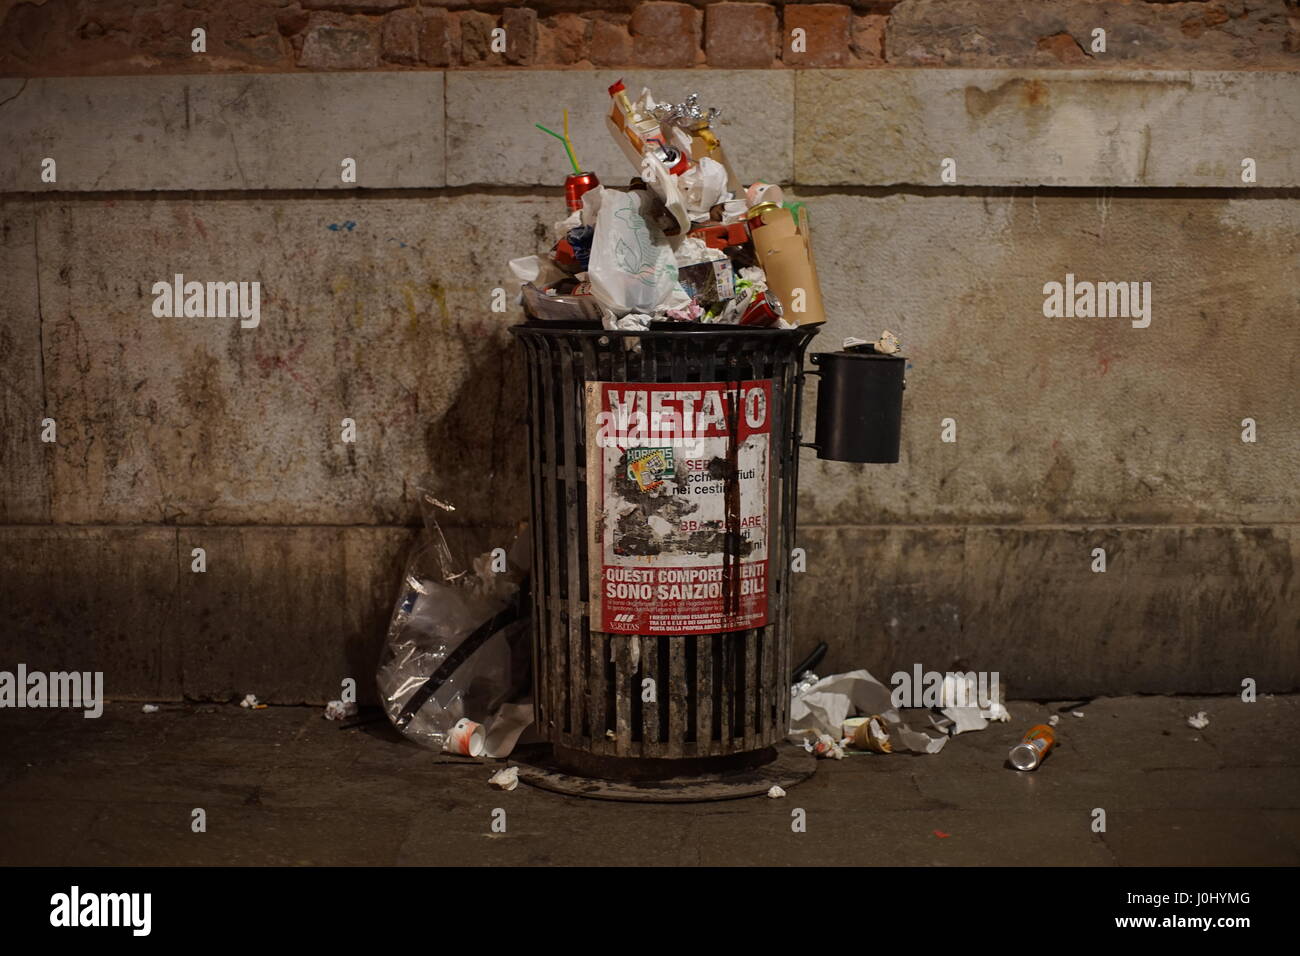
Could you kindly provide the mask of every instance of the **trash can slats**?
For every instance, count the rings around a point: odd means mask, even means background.
[[[632,335],[598,330],[529,326],[513,328],[528,362],[529,442],[533,517],[535,693],[539,727],[550,742],[577,753],[617,761],[732,757],[770,747],[784,737],[788,720],[788,672],[790,661],[789,557],[794,525],[793,492],[800,438],[798,429],[803,353],[814,332],[700,328]],[[588,472],[586,385],[594,382],[663,384],[764,382],[770,380],[770,430],[767,448],[766,624],[722,633],[624,634],[603,632],[593,613],[591,565],[599,512],[591,501],[603,491]],[[739,587],[740,539],[729,532],[724,548],[724,587]],[[653,699],[643,699],[644,679],[653,680]],[[639,339],[639,352],[628,348],[628,338]],[[728,468],[732,477],[738,467],[734,456]]]

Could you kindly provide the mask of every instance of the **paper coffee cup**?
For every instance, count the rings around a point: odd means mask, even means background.
[[[482,725],[467,718],[462,718],[453,726],[443,749],[448,752],[475,757],[482,755],[484,748],[485,733]]]

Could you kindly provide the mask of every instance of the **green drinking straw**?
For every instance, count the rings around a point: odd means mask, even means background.
[[[551,130],[539,123],[534,125],[539,129],[548,134],[560,140],[564,145],[575,174],[580,173],[581,169],[576,159],[568,133],[568,120],[567,109],[564,112],[564,134],[562,135]]]

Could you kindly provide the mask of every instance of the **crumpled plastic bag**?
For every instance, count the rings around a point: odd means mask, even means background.
[[[662,232],[641,213],[641,196],[634,192],[604,190],[600,200],[587,275],[593,294],[601,306],[619,317],[632,313],[651,314],[683,307],[691,301],[678,282],[676,261],[671,246]]]
[[[437,510],[455,510],[424,491],[425,529],[406,567],[376,679],[382,705],[394,726],[412,741],[442,751],[455,724],[464,717],[483,725],[486,736],[486,756],[506,757],[532,718],[529,602],[527,589],[529,554],[526,532],[522,529],[503,558],[487,550],[465,567],[458,563],[435,516]]]

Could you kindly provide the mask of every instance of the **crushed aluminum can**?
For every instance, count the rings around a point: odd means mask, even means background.
[[[653,154],[661,161],[671,174],[680,175],[688,170],[691,165],[689,158],[679,150],[669,145],[658,145],[653,150]]]
[[[742,315],[739,324],[743,326],[760,327],[768,327],[776,325],[783,316],[783,309],[778,299],[771,292],[764,292],[755,299]]]
[[[1039,724],[1030,728],[1019,743],[1011,749],[1008,758],[1013,767],[1022,772],[1032,771],[1037,768],[1055,743],[1055,733],[1049,725]]]

